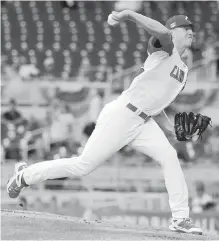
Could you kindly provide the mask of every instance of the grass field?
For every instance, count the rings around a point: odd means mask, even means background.
[[[97,220],[98,221],[88,221],[83,219],[79,219],[71,217],[45,213],[16,210],[11,210],[1,209],[1,240],[219,240],[219,236],[206,234],[202,235],[192,235],[172,232],[162,228],[161,229],[149,227],[137,226],[131,226],[120,224],[114,224]]]

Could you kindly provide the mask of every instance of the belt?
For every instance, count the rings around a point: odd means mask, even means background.
[[[150,116],[145,113],[142,111],[141,111],[136,107],[130,103],[129,102],[126,106],[127,108],[134,112],[137,112],[138,116],[139,116],[143,119],[145,120],[149,118]]]

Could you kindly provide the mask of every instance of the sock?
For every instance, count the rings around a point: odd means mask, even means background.
[[[29,186],[28,183],[27,185],[24,179],[23,175],[22,173],[21,181],[22,185],[26,186],[25,187]]]

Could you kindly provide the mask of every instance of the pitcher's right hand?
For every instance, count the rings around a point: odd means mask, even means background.
[[[108,21],[107,21],[109,25],[114,26],[116,26],[121,22],[128,19],[129,14],[129,10],[124,10],[120,12],[112,11],[112,12],[108,17]]]

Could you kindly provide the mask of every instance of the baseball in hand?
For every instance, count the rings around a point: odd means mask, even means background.
[[[108,17],[108,21],[107,21],[109,25],[114,26],[118,24],[120,22],[118,21],[113,18],[113,14],[110,14]]]

